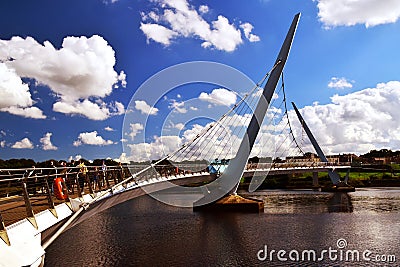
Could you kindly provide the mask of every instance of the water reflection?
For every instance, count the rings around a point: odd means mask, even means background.
[[[223,262],[223,266],[243,266],[250,261],[252,255],[248,255],[246,244],[248,244],[253,240],[254,236],[247,236],[240,227],[241,213],[227,213],[199,212],[200,219],[198,235],[193,235],[193,243],[198,244],[199,251],[208,251],[207,257],[214,258],[219,258],[219,262]],[[219,244],[223,245],[220,240],[224,240],[225,246],[223,254],[221,250],[214,248]],[[231,256],[235,254],[235,258]],[[225,244],[231,244],[228,246]]]
[[[341,212],[348,213],[353,212],[353,206],[351,197],[348,193],[342,192],[334,192],[330,198],[328,202],[328,212]]]
[[[259,199],[264,201],[265,207],[264,212],[270,214],[294,214],[298,213],[303,214],[328,213],[339,212],[343,213],[358,212],[370,212],[374,213],[389,212],[400,212],[400,188],[359,188],[354,192],[347,193],[341,192],[332,193],[330,192],[322,192],[307,190],[263,190],[250,194],[243,191],[239,194],[246,196]]]

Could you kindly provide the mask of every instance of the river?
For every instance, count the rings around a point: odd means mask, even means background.
[[[45,266],[400,266],[400,188],[369,188],[350,193],[327,193],[302,190],[297,191],[269,190],[241,194],[264,200],[266,212],[258,214],[232,213],[214,213],[194,212],[190,209],[168,206],[153,199],[149,196],[143,196],[124,203],[94,216],[62,234],[48,249],[45,258]]]

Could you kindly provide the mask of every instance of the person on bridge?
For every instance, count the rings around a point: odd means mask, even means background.
[[[93,189],[95,190],[99,189],[100,190],[101,188],[99,180],[100,180],[99,177],[99,171],[97,166],[94,167],[93,176]]]
[[[83,160],[80,160],[79,163],[78,168],[79,166],[78,180],[81,191],[83,192],[84,187],[84,183],[86,179],[87,171],[88,171],[86,165],[85,165]]]
[[[53,168],[49,170],[47,175],[50,189],[53,194],[54,190],[54,181],[57,177],[58,172],[56,164],[55,165],[52,159],[50,162],[50,166],[48,167]]]
[[[67,173],[67,177],[66,181],[69,192],[69,193],[74,194],[74,187],[76,184],[77,183],[76,178],[77,177],[75,169],[75,161],[73,160],[71,160],[69,164],[67,164],[68,169]]]
[[[117,177],[117,181],[120,182],[124,179],[123,168],[122,164],[120,161],[118,164]]]
[[[101,187],[105,186],[106,179],[107,165],[106,165],[104,160],[103,159],[101,168],[102,172],[102,176],[100,180],[99,179],[100,184],[100,188]]]

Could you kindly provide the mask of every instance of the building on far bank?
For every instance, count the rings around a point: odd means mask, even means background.
[[[308,152],[303,155],[305,156],[294,156],[290,157],[290,156],[286,157],[286,162],[296,163],[315,162],[321,162],[320,158],[316,154]],[[337,163],[335,164],[342,163],[346,163],[350,162],[350,164],[354,160],[358,161],[359,157],[357,155],[353,154],[341,154],[343,155],[338,154],[340,155],[327,155],[326,157],[329,163]]]
[[[342,163],[346,162],[347,163],[361,162],[360,161],[360,157],[352,153],[348,153],[346,154],[340,154],[339,156],[341,164]]]
[[[321,161],[320,160],[319,158],[316,154],[308,152],[301,156],[290,156],[286,157],[286,162],[291,163],[302,163],[313,162],[317,163]]]

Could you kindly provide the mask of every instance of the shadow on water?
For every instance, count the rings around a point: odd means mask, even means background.
[[[328,212],[338,212],[349,213],[353,212],[353,206],[351,197],[348,193],[342,192],[334,192],[332,196],[329,198],[328,203]]]

